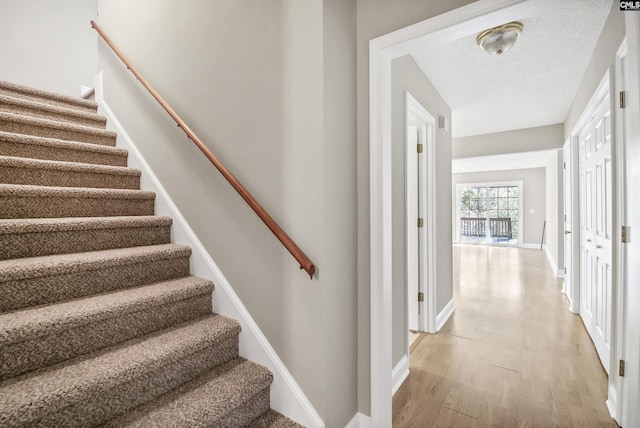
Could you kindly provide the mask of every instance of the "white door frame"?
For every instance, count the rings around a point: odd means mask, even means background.
[[[567,297],[569,301],[569,310],[575,314],[580,314],[580,266],[579,262],[580,230],[579,191],[578,187],[579,173],[579,163],[577,137],[570,137],[565,144],[565,146],[569,145],[570,160],[570,171],[571,175],[570,180],[572,201],[571,199],[571,220],[572,230],[570,231],[572,235],[572,247],[567,249],[565,245],[565,258],[568,253],[571,258],[571,264],[569,273],[571,281],[571,289],[568,290]]]
[[[625,246],[621,241],[621,230],[616,230],[613,235],[614,239],[613,248],[615,267],[613,279],[614,283],[618,285],[617,292],[612,296],[614,304],[617,310],[613,318],[613,331],[611,349],[612,372],[609,377],[607,406],[611,415],[618,423],[622,424],[622,404],[623,386],[622,379],[616,369],[618,362],[624,354],[624,297],[626,285],[625,276]],[[625,148],[625,123],[624,116],[616,103],[618,93],[626,88],[624,72],[624,61],[629,53],[626,37],[617,52],[612,85],[612,97],[613,129],[615,133],[613,137],[612,152],[615,161],[614,166],[616,174],[614,181],[617,195],[625,195],[627,190],[626,185]],[[626,198],[618,196],[614,207],[615,221],[618,226],[627,224],[626,207]]]
[[[553,10],[557,5],[557,0],[481,0],[371,40],[369,44],[369,102],[370,144],[369,148],[370,170],[370,230],[371,350],[371,422],[374,427],[392,426],[392,311],[391,307],[392,285],[392,241],[391,228],[392,224],[391,159],[392,130],[391,87],[391,64],[393,59],[409,54],[421,45],[457,39],[511,21],[534,15],[542,11]]]
[[[632,234],[630,242],[624,245],[624,266],[619,279],[624,291],[621,297],[623,308],[623,324],[619,330],[619,336],[623,345],[619,358],[627,361],[624,381],[620,382],[622,386],[619,405],[621,425],[627,427],[640,426],[640,407],[636,404],[640,402],[640,334],[640,287],[636,286],[640,283],[640,240]],[[625,62],[628,79],[625,83],[626,101],[627,106],[623,114],[630,119],[624,122],[624,149],[625,165],[624,176],[627,183],[638,183],[640,179],[640,123],[637,119],[640,115],[640,13],[625,12],[625,25],[628,49],[628,54]],[[625,222],[636,234],[640,229],[640,197],[636,188],[630,189],[631,185],[624,188],[625,200]]]
[[[420,203],[419,212],[423,213],[425,222],[424,227],[418,229],[416,222],[417,214],[411,212],[410,207],[417,207],[416,194],[405,193],[405,216],[406,252],[407,256],[406,273],[407,282],[418,279],[415,273],[419,270],[420,283],[417,288],[425,293],[425,301],[420,305],[421,309],[418,319],[419,330],[431,333],[436,333],[436,311],[435,302],[436,298],[435,281],[436,276],[435,231],[435,167],[434,163],[435,155],[435,117],[428,112],[418,100],[406,90],[405,95],[405,130],[408,130],[411,115],[419,120],[424,126],[424,135],[423,140],[424,150],[421,156],[417,157],[416,149],[407,131],[405,137],[406,142],[405,151],[406,183],[405,189],[413,188],[409,183],[417,183],[418,176],[424,181],[418,187],[420,194],[418,198]],[[416,302],[418,296],[407,293],[406,325],[409,326],[410,306]],[[421,244],[421,260],[418,260],[417,247]],[[408,327],[407,329],[407,357],[409,354]],[[419,165],[416,169],[416,158],[419,159]]]

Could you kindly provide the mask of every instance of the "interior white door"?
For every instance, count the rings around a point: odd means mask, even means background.
[[[580,314],[589,333],[605,370],[609,373],[612,311],[612,206],[611,117],[610,95],[606,95],[599,103],[596,112],[579,135],[580,240]]]
[[[563,147],[563,168],[564,212],[564,261],[565,269],[564,276],[563,291],[570,301],[573,295],[572,287],[573,283],[572,267],[573,263],[572,259],[573,257],[572,245],[573,241],[572,230],[572,174],[571,149],[571,141],[567,141]]]

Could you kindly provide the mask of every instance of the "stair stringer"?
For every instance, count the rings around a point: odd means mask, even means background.
[[[215,312],[234,319],[240,323],[242,329],[239,338],[240,356],[269,368],[273,375],[273,382],[271,386],[271,408],[302,425],[311,428],[324,428],[325,424],[322,419],[273,348],[222,272],[191,228],[186,220],[113,112],[104,98],[102,72],[95,76],[95,94],[98,105],[98,112],[107,118],[107,129],[117,131],[117,147],[129,150],[128,167],[142,170],[140,189],[156,192],[155,214],[159,216],[170,216],[174,219],[171,229],[172,242],[191,246],[192,250],[190,262],[192,275],[208,279],[214,282],[215,287],[213,303]]]

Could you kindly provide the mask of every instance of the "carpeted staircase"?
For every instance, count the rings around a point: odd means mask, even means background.
[[[32,426],[187,427],[296,427],[300,426],[270,409],[269,388],[273,378],[269,370],[238,356],[239,322],[211,312],[213,284],[206,279],[190,276],[190,247],[170,243],[171,218],[154,216],[154,193],[139,190],[140,171],[127,168],[127,151],[115,147],[116,134],[105,129],[105,118],[96,114],[96,102],[53,94],[0,81],[0,427]]]

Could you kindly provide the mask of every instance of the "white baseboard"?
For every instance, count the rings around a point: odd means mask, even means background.
[[[617,412],[618,404],[617,406],[618,400],[618,392],[617,387],[613,384],[609,384],[608,389],[608,398],[605,403],[611,417],[613,419],[619,424],[621,423],[618,416]]]
[[[452,298],[437,316],[436,319],[436,331],[440,331],[443,326],[454,312],[455,310],[455,302],[453,298]]]
[[[576,300],[569,299],[569,310],[574,314],[580,314],[580,307],[579,302],[576,298]]]
[[[549,249],[546,243],[543,247],[545,252],[551,268],[555,276],[558,277],[563,278],[564,274],[563,270],[558,269],[556,262],[552,256]]]
[[[392,370],[392,396],[398,390],[409,374],[409,360],[408,355],[404,355],[398,363]]]
[[[96,100],[99,104],[99,111],[107,117],[108,128],[117,131],[117,145],[129,151],[129,166],[142,170],[141,188],[156,192],[155,208],[156,214],[170,216],[174,219],[171,231],[172,241],[191,246],[192,254],[190,261],[192,274],[212,280],[215,285],[214,311],[237,320],[241,325],[242,330],[239,337],[240,355],[270,369],[274,377],[270,391],[272,408],[300,424],[306,427],[324,428],[325,424],[293,377],[270,344],[221,271],[197,237],[142,155],[104,99],[102,71],[96,77]]]
[[[540,244],[536,243],[524,243],[517,245],[522,248],[535,249],[540,249]]]
[[[356,413],[352,419],[350,421],[345,427],[346,428],[370,428],[371,426],[371,421],[370,417],[365,415],[361,413]]]

